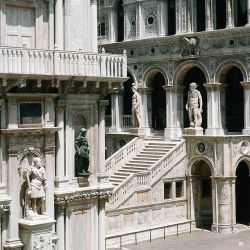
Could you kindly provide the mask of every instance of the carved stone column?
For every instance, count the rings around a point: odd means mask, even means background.
[[[247,26],[250,26],[250,0],[247,0],[247,22],[248,20]]]
[[[19,163],[17,159],[17,152],[15,144],[16,142],[16,138],[12,135],[9,139],[8,160],[8,166],[9,170],[8,177],[8,183],[15,183],[15,185],[9,185],[8,192],[8,193],[12,199],[10,203],[10,214],[8,224],[7,235],[7,239],[4,245],[4,250],[11,250],[9,249],[21,250],[21,249],[23,245],[20,239],[19,238],[19,231],[18,220],[20,219],[19,215],[21,207],[20,206],[20,186],[18,185],[19,181],[19,175],[17,165],[18,167]]]
[[[207,128],[205,132],[208,135],[223,135],[224,131],[222,127],[221,115],[221,111],[220,92],[220,83],[206,83],[204,85],[207,91]]]
[[[55,182],[57,187],[59,187],[68,180],[65,176],[65,144],[64,137],[65,139],[64,122],[64,121],[65,101],[59,99],[57,104],[56,111],[56,126],[60,128],[56,135],[56,175]]]
[[[121,131],[122,123],[123,105],[122,98],[123,98],[121,89],[117,88],[115,89],[113,89],[111,95],[111,118],[112,122],[111,129],[112,132],[119,132]]]
[[[50,0],[49,3],[49,49],[52,50],[54,49],[54,42],[55,44],[54,37],[54,12],[55,14],[54,7],[54,1],[56,0]]]
[[[172,139],[180,137],[182,135],[183,119],[183,114],[181,110],[179,110],[179,108],[182,104],[182,94],[181,89],[183,89],[179,86],[170,86],[166,85],[162,87],[165,89],[166,93],[166,126],[165,130],[164,135],[166,139]]]
[[[95,53],[98,51],[97,40],[98,33],[97,28],[98,28],[97,21],[97,0],[91,0],[90,13],[91,11],[91,33],[92,37],[91,41],[92,45],[92,52],[96,52]]]
[[[227,28],[231,28],[234,27],[233,11],[232,0],[226,0],[226,13],[227,19],[226,17],[227,21]]]
[[[63,8],[63,0],[56,0],[55,7],[55,47],[60,50],[63,50],[64,48],[64,28],[63,23],[64,25]]]
[[[235,192],[232,188],[232,184],[235,179],[235,177],[223,177],[219,176],[221,177],[214,177],[214,180],[217,184],[217,198],[216,202],[217,204],[217,208],[215,212],[219,213],[217,215],[216,213],[217,219],[217,224],[212,226],[213,231],[222,232],[231,232],[233,231],[234,223],[233,214],[234,214],[232,201],[233,203],[233,193]],[[213,206],[215,205],[214,203]]]
[[[148,102],[150,98],[149,95],[151,96],[151,93],[152,89],[145,87],[139,87],[138,90],[141,95],[141,102],[142,100],[141,106],[142,110],[141,114],[142,118],[142,128],[144,128],[146,129],[146,133],[149,133],[151,128],[151,115],[148,113],[152,111],[149,110],[149,104]]]
[[[241,83],[244,89],[244,128],[242,132],[244,134],[250,134],[250,82],[243,82]]]
[[[138,38],[142,38],[143,34],[142,33],[142,27],[144,27],[143,23],[142,10],[142,1],[138,1],[136,11],[137,11],[137,15],[138,19],[136,26],[137,25],[136,33],[136,37]]]
[[[205,13],[206,27],[206,31],[208,31],[213,30],[212,19],[212,0],[205,0]]]
[[[181,20],[182,11],[181,10],[181,0],[176,0],[175,2],[175,6],[176,22],[176,34],[180,34],[182,29],[181,28],[182,23]]]
[[[99,103],[99,170],[98,177],[99,183],[107,183],[108,181],[108,176],[105,169],[105,111],[107,104],[108,106],[108,101],[106,100],[100,100]]]
[[[64,250],[65,248],[64,244],[65,240],[65,234],[64,230],[65,226],[64,222],[65,212],[65,207],[63,206],[58,206],[56,209],[56,222],[57,220],[56,227],[56,233],[58,237],[57,245],[57,249],[59,250],[60,249]]]
[[[99,228],[98,233],[98,250],[105,250],[105,246],[104,241],[105,243],[105,200],[99,200],[98,209],[98,230]]]
[[[115,7],[111,6],[109,8],[109,35],[108,33],[109,37],[109,42],[116,42],[118,38],[118,26],[117,19],[118,19],[117,15],[118,15]]]

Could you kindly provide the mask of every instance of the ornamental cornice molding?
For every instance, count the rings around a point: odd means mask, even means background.
[[[112,191],[108,190],[109,191],[99,191],[88,193],[79,193],[67,194],[67,193],[62,195],[62,194],[59,195],[55,194],[54,201],[55,199],[55,204],[60,207],[65,207],[72,204],[85,202],[88,201],[97,199],[100,200],[109,200],[112,195]]]

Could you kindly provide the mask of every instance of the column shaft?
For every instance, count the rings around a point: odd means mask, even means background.
[[[98,50],[97,41],[98,37],[97,22],[97,1],[95,0],[91,0],[91,30],[92,40],[91,38],[92,42],[91,40],[92,46],[92,52],[95,52],[95,54]]]
[[[99,228],[98,235],[98,243],[99,245],[98,250],[105,250],[105,201],[101,200],[99,200],[99,206],[98,223],[99,223],[98,228]]]
[[[55,9],[55,47],[56,45],[57,49],[62,50],[64,49],[64,28],[63,23],[64,25],[63,10],[63,0],[56,0]]]
[[[57,208],[56,221],[57,219],[56,227],[56,231],[57,235],[59,238],[57,242],[57,249],[64,250],[65,248],[65,243],[64,245],[65,240],[64,223],[64,212],[65,208],[63,207],[59,207]]]
[[[221,116],[221,112],[220,93],[220,83],[218,84],[212,84],[208,83],[203,85],[207,88],[207,125],[206,134],[211,135],[223,135],[224,131],[222,127]]]
[[[242,86],[244,87],[244,125],[243,134],[250,134],[250,82],[242,82]]]
[[[227,28],[232,28],[234,26],[233,13],[232,4],[232,0],[226,0],[226,7],[227,23]]]
[[[119,132],[121,131],[122,123],[122,113],[123,113],[121,105],[121,100],[122,96],[120,92],[120,90],[114,90],[111,95],[111,116],[112,124],[111,128],[112,132]]]
[[[247,0],[247,21],[248,21],[247,25],[250,25],[250,0]]]
[[[205,12],[206,18],[205,16],[206,20],[206,29],[207,31],[212,30],[212,15],[211,17],[212,9],[211,0],[205,0]]]

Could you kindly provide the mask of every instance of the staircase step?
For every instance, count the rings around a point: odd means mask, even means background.
[[[142,159],[156,161],[161,158],[161,156],[160,158],[157,154],[156,156],[150,155],[138,155],[134,158],[132,159],[140,159],[141,160]]]
[[[157,160],[149,158],[134,158],[128,163],[137,163],[135,164],[146,163],[144,162],[148,163],[151,163],[152,164],[156,162]]]
[[[116,173],[118,172],[114,173],[111,177],[118,176],[123,176],[125,178],[129,176],[129,174],[127,173]]]
[[[147,171],[147,169],[142,169],[144,170],[140,169],[141,170],[133,169],[125,169],[121,170],[118,170],[120,174],[121,173],[131,173],[129,174],[135,173]]]
[[[129,167],[133,169],[133,168],[138,167],[143,167],[147,168],[151,166],[153,164],[149,163],[144,163],[146,162],[142,163],[138,164],[139,163],[132,163],[128,162],[130,163],[125,164],[125,167]]]

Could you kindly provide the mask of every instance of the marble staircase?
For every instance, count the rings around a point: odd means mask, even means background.
[[[138,153],[131,159],[127,162],[119,169],[110,176],[110,181],[116,188],[120,185],[132,174],[140,173],[144,172],[149,171],[150,167],[157,163],[160,159],[170,152],[170,150],[176,146],[179,141],[164,141],[162,137],[158,136],[156,137],[150,136],[152,137],[145,138],[144,141],[144,145],[141,151]]]

